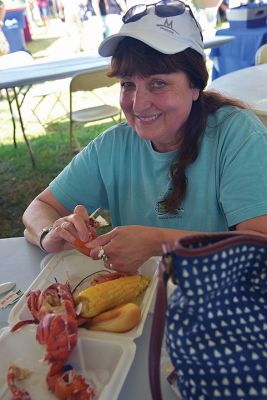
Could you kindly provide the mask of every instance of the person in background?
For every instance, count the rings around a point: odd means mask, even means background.
[[[49,14],[49,0],[37,0],[38,7],[40,15],[43,24],[47,29],[48,24]]]
[[[104,38],[106,38],[108,35],[108,27],[106,23],[106,18],[108,11],[109,6],[108,1],[109,0],[91,0],[92,7],[96,16],[99,17],[101,17],[102,21],[103,37]]]
[[[162,243],[173,244],[178,237],[207,232],[221,232],[235,230],[242,234],[250,233],[267,236],[267,130],[258,118],[239,101],[205,89],[208,81],[208,77],[201,29],[189,6],[178,0],[174,0],[146,6],[142,5],[129,9],[123,18],[123,24],[118,34],[110,36],[101,43],[99,50],[101,56],[112,57],[110,76],[117,76],[121,84],[120,103],[127,121],[112,127],[89,143],[32,202],[24,212],[25,239],[49,252],[54,253],[73,247],[77,234],[84,243],[89,240],[88,223],[90,214],[99,207],[110,210],[114,229],[100,236],[86,244],[93,259],[103,258],[106,267],[122,272],[135,273],[142,263],[152,256],[162,255]]]
[[[219,7],[218,11],[217,20],[218,23],[222,23],[227,21],[227,17],[226,13],[228,8],[229,8],[229,0],[223,0]]]
[[[58,13],[57,0],[49,0],[49,5],[50,13],[53,17],[57,17],[58,15]]]
[[[113,14],[122,15],[126,13],[127,9],[126,2],[123,0],[108,0],[108,13]]]
[[[123,0],[108,0],[108,11],[105,20],[107,27],[107,36],[114,34],[118,32],[122,24],[122,16],[126,11],[126,2]]]
[[[69,38],[71,48],[72,48],[73,52],[79,52],[83,51],[83,22],[81,16],[81,12],[83,5],[87,5],[87,0],[57,0],[57,5],[60,19],[65,22],[67,30],[67,34]]]

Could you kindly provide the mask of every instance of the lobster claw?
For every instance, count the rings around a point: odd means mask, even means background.
[[[19,381],[25,380],[24,379],[28,378],[31,373],[26,369],[21,368],[15,365],[11,365],[8,370],[7,379],[7,383],[10,390],[13,396],[12,395],[12,400],[31,400],[31,398],[29,394],[25,389],[19,388],[17,387],[16,383],[17,379]]]
[[[95,390],[93,389],[86,383],[84,378],[75,371],[76,370],[70,369],[72,370],[65,371],[62,375],[58,377],[55,383],[55,387],[54,392],[58,399],[63,400],[70,399],[88,400],[92,399],[95,395]]]
[[[78,329],[76,320],[72,317],[67,316],[65,319],[62,315],[48,314],[47,313],[37,326],[36,337],[37,341],[41,344],[46,345],[46,353],[44,359],[50,363],[59,362],[65,363],[68,359],[71,353],[77,342],[77,331]]]

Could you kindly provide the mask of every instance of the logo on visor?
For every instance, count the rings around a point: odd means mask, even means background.
[[[156,26],[160,27],[159,28],[164,30],[168,32],[169,33],[174,34],[174,33],[178,34],[178,32],[173,29],[173,22],[171,19],[169,22],[167,18],[166,18],[163,24],[157,24]]]

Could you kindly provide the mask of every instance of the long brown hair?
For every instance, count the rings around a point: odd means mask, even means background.
[[[193,102],[191,111],[185,126],[184,133],[179,150],[179,157],[175,160],[170,169],[173,185],[172,190],[164,201],[167,212],[174,212],[180,206],[185,196],[187,187],[186,168],[197,159],[202,136],[206,127],[208,116],[223,106],[228,105],[236,106],[240,108],[245,108],[245,105],[237,100],[225,97],[216,92],[204,91],[208,81],[208,73],[205,61],[201,54],[190,48],[178,53],[169,55],[161,53],[140,41],[132,38],[124,38],[119,44],[112,59],[110,77],[119,77],[135,75],[145,77],[155,74],[160,74],[182,71],[187,75],[191,86],[200,89],[199,99]]]

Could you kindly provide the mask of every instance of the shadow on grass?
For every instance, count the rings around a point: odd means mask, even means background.
[[[29,137],[36,162],[36,168],[32,167],[27,147],[24,141],[18,143],[17,149],[11,144],[0,145],[0,219],[1,223],[0,238],[23,236],[23,225],[21,221],[21,217],[25,209],[35,196],[47,187],[50,182],[64,167],[71,159],[69,151],[69,125],[67,120],[54,123],[50,123],[47,128],[47,134],[36,137]],[[112,123],[104,123],[87,127],[77,124],[75,131],[78,139],[82,147],[86,146],[90,141],[112,125]]]
[[[41,38],[39,39],[35,39],[31,42],[27,43],[27,45],[26,46],[28,51],[33,55],[38,58],[38,55],[41,51],[42,53],[44,52],[52,45],[58,40],[58,37],[52,37],[48,38],[44,38],[46,39]]]

